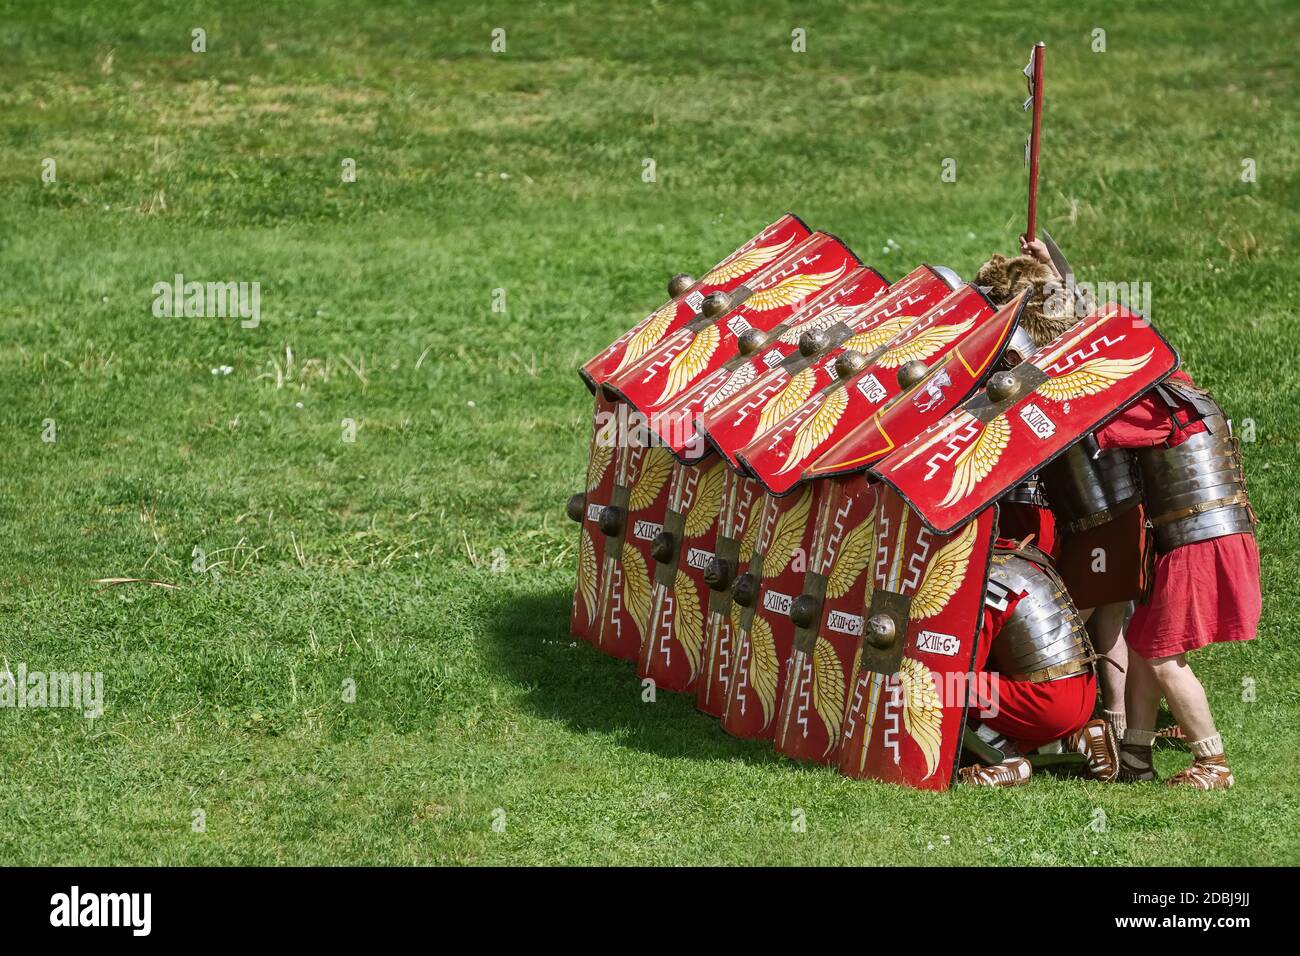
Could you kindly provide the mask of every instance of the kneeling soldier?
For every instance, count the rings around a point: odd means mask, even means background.
[[[1105,721],[1090,719],[1098,691],[1093,665],[1096,658],[1084,624],[1045,552],[1004,539],[995,548],[985,600],[985,616],[976,655],[976,670],[990,670],[998,683],[988,702],[993,713],[974,724],[968,747],[985,761],[961,769],[960,778],[969,785],[1014,786],[1028,782],[1033,762],[1050,762],[1053,755],[1079,754],[1089,776],[1105,782],[1114,778],[1118,768],[1116,743]]]

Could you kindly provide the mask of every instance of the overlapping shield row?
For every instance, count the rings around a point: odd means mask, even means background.
[[[893,283],[863,263],[842,241],[786,214],[698,279],[678,274],[668,283],[671,299],[580,369],[596,398],[585,489],[569,500],[569,515],[581,524],[571,631],[606,653],[632,661],[658,688],[695,695],[700,708],[738,737],[771,739],[779,753],[836,766],[846,774],[930,789],[946,789],[955,772],[968,695],[952,690],[971,669],[997,521],[996,498],[1177,368],[1177,355],[1148,324],[1119,307],[1090,314],[1049,346],[1034,350],[1016,333],[1024,297],[999,307],[947,269],[922,265]]]

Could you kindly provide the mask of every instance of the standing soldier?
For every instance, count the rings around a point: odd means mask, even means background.
[[[1098,660],[1098,675],[1102,712],[1117,741],[1123,742],[1126,730],[1125,705],[1127,658],[1124,628],[1134,603],[1149,594],[1154,558],[1148,537],[1135,453],[1124,449],[1101,450],[1091,434],[1043,470],[1042,489],[1060,524],[1053,529],[1058,570],[1090,630]],[[1021,235],[1020,252],[1049,274],[1057,309],[1067,309],[1071,315],[1086,315],[1096,307],[1094,301],[1075,285],[1072,270],[1056,246]]]
[[[1184,372],[1178,371],[1095,433],[1099,450],[1133,449],[1141,477],[1146,514],[1153,532],[1157,558],[1150,599],[1138,607],[1127,629],[1128,667],[1125,695],[1127,726],[1122,746],[1120,779],[1128,782],[1156,780],[1152,757],[1157,709],[1162,695],[1187,738],[1195,761],[1167,782],[1206,790],[1230,788],[1234,780],[1203,688],[1187,662],[1187,653],[1210,643],[1251,640],[1255,635],[1261,609],[1258,548],[1254,536],[1256,518],[1248,502],[1238,443],[1220,406]],[[1042,242],[1027,242],[1025,250],[1046,263],[1051,260]]]
[[[1098,678],[1104,716],[1117,740],[1125,739],[1125,676],[1127,669],[1127,648],[1123,638],[1123,628],[1134,602],[1143,599],[1148,592],[1154,558],[1146,534],[1141,484],[1134,452],[1126,449],[1102,450],[1090,434],[1042,470],[1045,492],[1061,523],[1061,553],[1057,568],[1074,602],[1087,621],[1098,656]]]

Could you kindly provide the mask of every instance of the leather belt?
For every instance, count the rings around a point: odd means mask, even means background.
[[[1089,673],[1093,668],[1097,656],[1093,655],[1083,658],[1079,658],[1046,667],[1027,674],[1009,674],[1012,679],[1038,683],[1048,682],[1066,677]]]
[[[1105,508],[1090,515],[1070,521],[1067,527],[1070,532],[1077,533],[1097,527],[1125,514],[1139,503],[1140,496],[1139,495]]]
[[[1162,514],[1151,519],[1152,527],[1159,527],[1172,522],[1218,509],[1235,505],[1248,505],[1248,499],[1245,491],[1239,491],[1231,495],[1198,503],[1178,510]],[[1251,516],[1253,525],[1255,521],[1253,510]]]

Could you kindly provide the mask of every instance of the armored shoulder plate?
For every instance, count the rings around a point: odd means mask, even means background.
[[[1238,533],[1253,533],[1255,518],[1248,501],[1238,441],[1231,433],[1222,412],[1218,411],[1204,419],[1207,429],[1172,448],[1158,447],[1137,452],[1151,522],[1155,531],[1157,549],[1163,553],[1190,543]]]
[[[1043,490],[1043,482],[1037,474],[1033,474],[1014,487],[1005,495],[1003,500],[1009,503],[1030,505],[1040,507],[1050,507],[1049,502]]]
[[[1047,682],[1087,672],[1096,658],[1083,621],[1060,580],[1050,569],[1046,556],[1030,549],[1019,551],[998,549],[992,559],[986,601],[991,606],[1003,606],[1012,595],[1024,593],[1011,616],[993,640],[989,665],[1011,679]]]
[[[1043,473],[1044,491],[1052,506],[1073,532],[1079,532],[1102,524],[1126,512],[1140,500],[1141,488],[1137,477],[1134,453],[1126,449],[1100,450],[1094,437],[1088,435],[1045,469]]]

